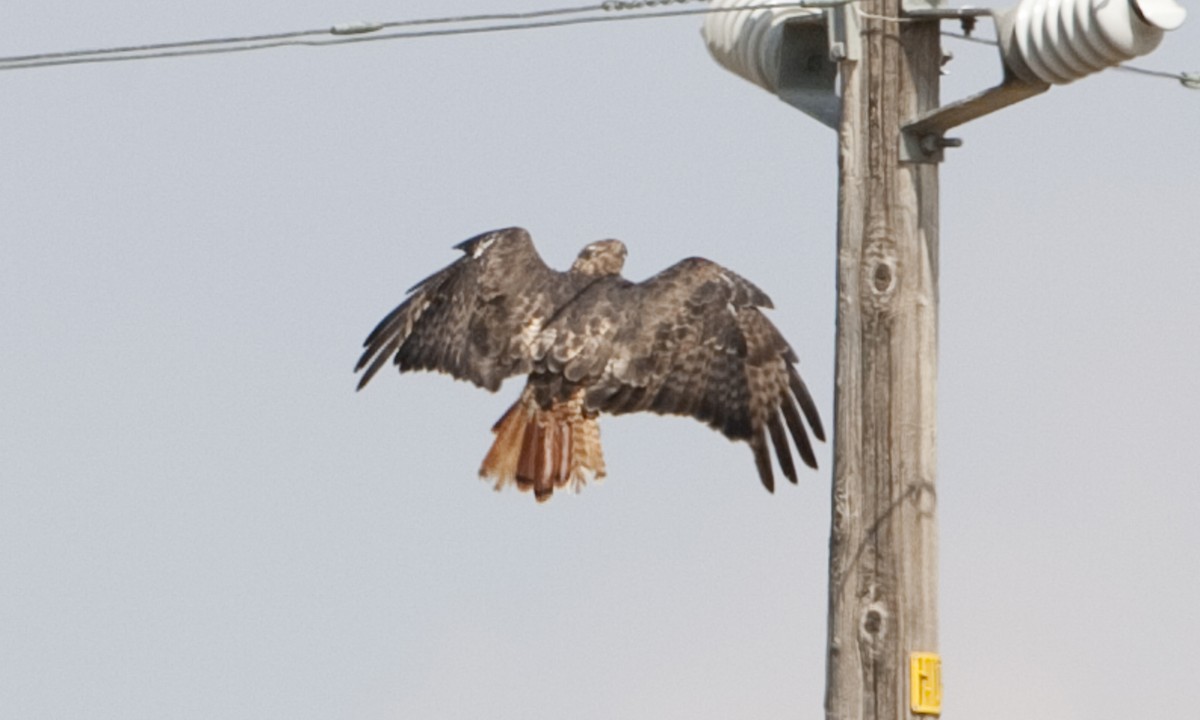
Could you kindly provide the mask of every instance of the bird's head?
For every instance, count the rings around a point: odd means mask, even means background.
[[[596,276],[619,274],[623,267],[627,252],[625,245],[619,240],[609,239],[590,243],[581,250],[573,264],[571,270],[578,273]]]

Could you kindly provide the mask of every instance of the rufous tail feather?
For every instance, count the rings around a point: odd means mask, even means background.
[[[582,390],[546,409],[539,408],[531,388],[526,387],[521,396],[504,414],[493,428],[495,439],[479,470],[480,477],[494,478],[497,491],[512,483],[523,491],[532,490],[538,502],[546,501],[556,489],[565,487],[577,493],[588,480],[599,480],[606,475],[596,416],[590,416],[584,411]]]

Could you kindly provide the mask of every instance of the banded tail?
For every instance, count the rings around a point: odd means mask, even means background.
[[[584,390],[579,389],[567,399],[546,409],[539,408],[531,388],[527,386],[520,397],[505,413],[492,429],[496,437],[479,470],[480,477],[494,478],[496,491],[514,482],[521,491],[533,490],[536,499],[540,502],[547,500],[556,488],[568,487],[576,493],[588,480],[599,480],[606,475],[596,416],[587,416],[583,407]]]

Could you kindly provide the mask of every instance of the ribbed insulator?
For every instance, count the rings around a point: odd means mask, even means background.
[[[764,0],[713,0],[709,6],[713,9],[729,9],[723,12],[714,12],[707,15],[702,28],[702,33],[710,53],[725,68],[773,93],[777,92],[780,60],[780,46],[783,25],[790,19],[814,16],[822,11],[797,7],[762,8],[747,10],[731,10],[749,5],[762,6]]]
[[[1187,11],[1174,0],[1023,0],[1010,12],[1012,38],[1003,44],[1006,62],[1018,75],[1029,81],[1040,81],[1050,84],[1065,84],[1090,74],[1146,54],[1157,47],[1166,31],[1180,27]]]

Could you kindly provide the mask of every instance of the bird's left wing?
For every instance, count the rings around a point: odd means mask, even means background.
[[[494,391],[507,376],[527,373],[530,368],[530,344],[543,323],[572,292],[570,275],[550,269],[540,258],[527,232],[520,228],[508,228],[478,235],[454,247],[463,252],[463,257],[409,289],[409,296],[377,325],[364,342],[365,349],[354,371],[366,369],[358,385],[360,390],[390,359],[401,371],[430,370],[443,372]]]
[[[615,414],[643,411],[695,417],[733,439],[750,443],[762,483],[773,491],[774,481],[767,438],[771,440],[782,471],[793,482],[798,481],[788,441],[789,433],[805,464],[817,467],[805,420],[816,438],[824,441],[824,432],[815,403],[795,367],[797,357],[775,326],[759,310],[772,307],[768,296],[747,280],[714,262],[692,257],[641,283],[593,287],[570,304],[542,335],[554,344],[542,350],[545,369],[586,384],[588,407]]]

